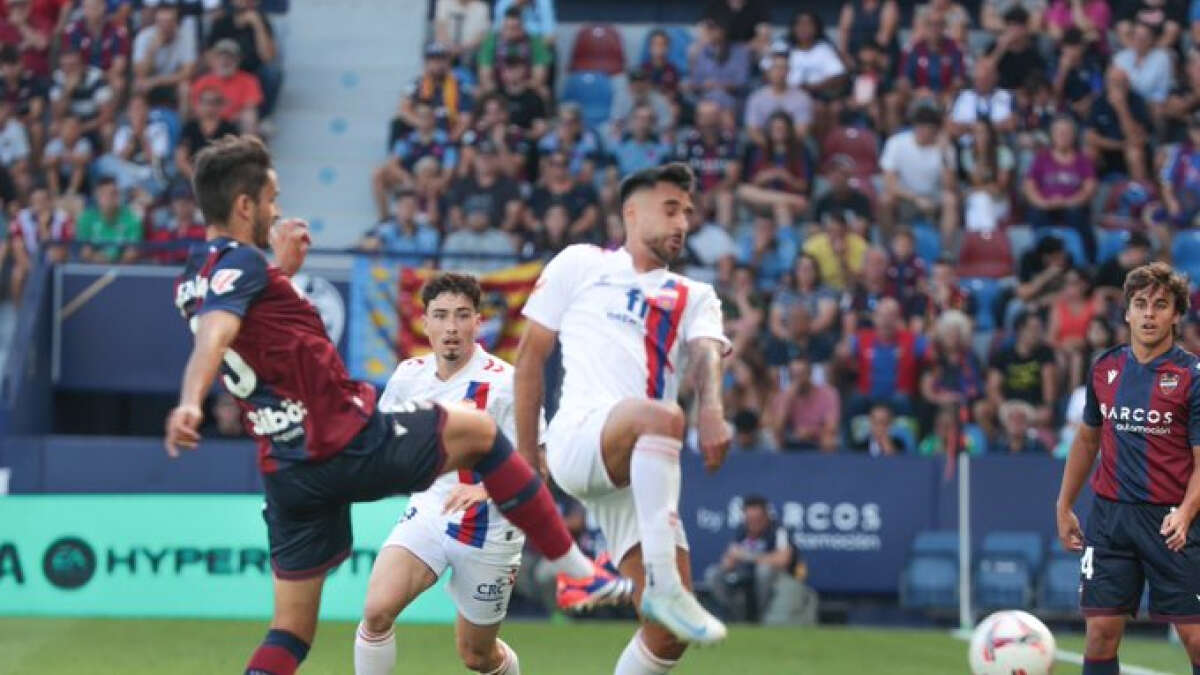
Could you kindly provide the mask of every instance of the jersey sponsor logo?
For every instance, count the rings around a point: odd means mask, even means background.
[[[207,293],[209,286],[209,280],[204,277],[198,276],[180,283],[176,290],[175,304],[178,309],[183,310],[187,304],[196,299],[202,299]]]
[[[473,593],[473,598],[482,602],[493,602],[502,601],[506,596],[508,590],[512,588],[515,584],[517,568],[513,567],[507,573],[502,576],[496,577],[493,581],[478,583]]]
[[[1170,395],[1178,386],[1179,382],[1179,378],[1178,374],[1172,373],[1163,373],[1159,379],[1159,388],[1164,395]]]
[[[1125,406],[1110,406],[1101,402],[1100,407],[1103,418],[1116,423],[1114,427],[1117,431],[1146,434],[1165,435],[1170,433],[1170,426],[1173,422],[1174,413],[1170,411],[1162,412],[1154,409],[1132,408]],[[1150,425],[1166,425],[1164,426],[1148,426]]]
[[[1118,371],[1114,369],[1107,371],[1107,383],[1112,384],[1118,375]]]
[[[247,418],[252,427],[252,433],[259,436],[278,435],[275,440],[285,442],[294,438],[302,431],[301,427],[288,431],[292,427],[301,423],[306,419],[308,411],[302,402],[285,399],[277,406],[268,406],[257,409],[248,413]],[[280,433],[288,430],[287,434]],[[288,438],[282,437],[289,434]]]
[[[397,421],[393,421],[393,435],[398,438],[403,436],[407,434],[408,432],[407,428],[402,425]]]
[[[234,290],[236,281],[242,276],[243,271],[239,269],[221,269],[214,273],[209,284],[210,289],[214,294],[221,295]]]

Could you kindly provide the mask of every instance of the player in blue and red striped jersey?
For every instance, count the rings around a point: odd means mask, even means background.
[[[1193,522],[1200,507],[1200,391],[1200,359],[1175,344],[1176,325],[1189,308],[1187,279],[1159,261],[1132,270],[1123,285],[1131,342],[1100,354],[1088,374],[1084,422],[1071,448],[1057,504],[1057,530],[1064,548],[1081,552],[1081,607],[1087,626],[1084,675],[1119,674],[1118,649],[1127,617],[1137,613],[1144,583],[1149,582],[1151,618],[1174,623],[1192,662],[1194,675],[1200,675],[1200,533]],[[1071,509],[1089,473],[1095,497],[1085,533]],[[1094,474],[1092,468],[1098,450],[1101,458]]]
[[[265,514],[274,577],[275,609],[269,632],[248,663],[246,675],[292,675],[306,655],[315,634],[321,592],[326,572],[346,558],[351,548],[350,504],[427,488],[441,472],[474,470],[506,519],[526,532],[534,546],[570,577],[563,586],[574,598],[593,599],[627,583],[590,562],[575,546],[545,485],[487,414],[473,409],[413,401],[397,412],[380,413],[372,386],[351,380],[315,309],[288,278],[300,268],[308,247],[307,227],[300,221],[278,222],[278,183],[266,147],[255,138],[229,136],[204,149],[196,158],[194,188],[208,227],[208,244],[196,253],[176,285],[176,303],[196,335],[184,375],[179,403],[167,419],[165,445],[171,457],[199,443],[200,406],[218,373],[245,413],[245,428],[257,439],[266,500]],[[263,251],[270,241],[280,264],[269,264]]]

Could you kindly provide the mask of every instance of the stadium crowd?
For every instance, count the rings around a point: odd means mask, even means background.
[[[283,12],[285,0],[215,0],[1,0],[0,5],[0,222],[0,269],[5,270],[6,296],[18,302],[33,260],[44,255],[59,261],[70,255],[85,261],[178,263],[186,257],[185,242],[202,240],[205,230],[190,189],[191,158],[211,141],[227,133],[271,134],[270,117],[283,79],[268,11]]]

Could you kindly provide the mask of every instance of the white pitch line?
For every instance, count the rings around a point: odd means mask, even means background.
[[[1175,675],[1164,671],[1159,671],[1134,665],[1121,664],[1120,671],[1123,675]],[[1081,666],[1084,664],[1084,655],[1080,653],[1060,649],[1056,649],[1055,660]],[[956,630],[952,632],[952,636],[957,639],[969,642],[970,636]]]

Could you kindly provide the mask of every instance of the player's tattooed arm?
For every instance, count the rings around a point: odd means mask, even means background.
[[[724,416],[721,386],[722,376],[721,360],[725,345],[716,339],[708,338],[699,338],[688,342],[688,348],[690,377],[697,397],[697,425],[700,443],[706,469],[711,472],[719,468],[723,462],[731,441],[731,432]]]

